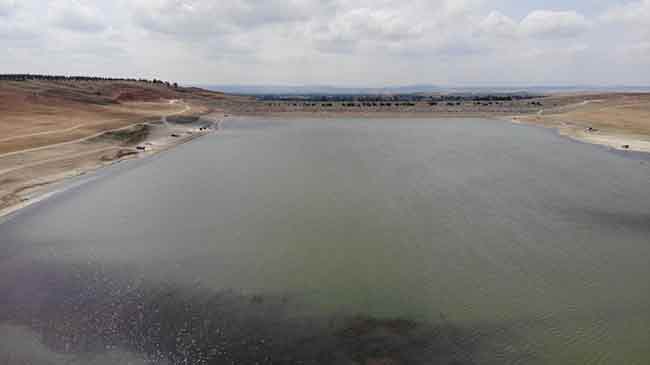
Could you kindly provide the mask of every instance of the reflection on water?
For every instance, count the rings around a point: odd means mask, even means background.
[[[69,354],[99,363],[126,355],[129,362],[139,354],[142,360],[164,363],[355,363],[426,363],[434,360],[438,363],[471,363],[472,354],[481,338],[477,333],[468,333],[442,318],[436,323],[425,324],[406,319],[355,317],[302,317],[291,296],[271,294],[244,295],[231,291],[216,292],[202,287],[181,287],[162,283],[154,284],[135,280],[123,270],[108,269],[92,262],[72,268],[32,262],[38,269],[16,269],[9,282],[2,281],[2,292],[9,300],[3,304],[4,314],[2,320],[30,328],[3,326],[5,351],[32,364],[34,360],[33,349],[70,361]],[[21,285],[6,288],[17,281]]]
[[[305,120],[273,123],[242,120],[229,123],[222,134],[204,138],[151,159],[111,168],[103,177],[21,212],[0,226],[0,363],[179,363],[504,364],[609,363],[646,364],[650,358],[650,264],[649,165],[595,147],[564,140],[544,130],[489,120]]]

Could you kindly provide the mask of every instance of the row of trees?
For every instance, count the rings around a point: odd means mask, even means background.
[[[121,81],[140,82],[165,85],[169,87],[177,88],[179,84],[155,79],[150,80],[141,78],[139,79],[133,78],[110,78],[104,77],[82,76],[52,75],[28,74],[0,74],[0,80],[7,81],[21,81],[36,80],[59,81]]]
[[[263,101],[279,101],[293,103],[321,103],[325,102],[346,103],[385,103],[389,102],[396,103],[433,102],[461,102],[465,101],[486,102],[504,102],[530,99],[538,97],[532,95],[516,93],[510,94],[480,94],[482,95],[468,94],[432,95],[410,94],[386,95],[303,95],[258,95],[257,99]]]

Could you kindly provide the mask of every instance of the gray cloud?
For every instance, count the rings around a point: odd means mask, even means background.
[[[19,14],[21,8],[18,2],[13,0],[0,0],[0,41],[7,44],[9,46],[22,46],[40,37],[33,21],[30,21],[30,18],[20,17]]]
[[[77,0],[58,0],[50,3],[48,10],[52,23],[62,28],[79,32],[100,32],[106,29],[105,21],[97,8],[92,3],[84,2]]]
[[[482,35],[486,35],[493,36],[511,38],[517,36],[519,31],[519,24],[509,17],[498,11],[492,11],[490,14],[478,23],[477,31]]]
[[[0,39],[4,42],[11,42],[14,46],[18,42],[30,41],[38,38],[39,34],[30,26],[23,24],[15,22],[2,22],[0,25]]]
[[[524,34],[534,37],[543,38],[563,38],[574,37],[588,30],[591,26],[591,22],[586,19],[583,15],[575,11],[560,11],[536,10],[527,15],[521,22],[520,26]]]
[[[364,49],[370,51],[379,49],[384,50],[420,51],[423,47],[431,49],[434,44],[440,43],[439,36],[445,33],[453,34],[463,33],[462,22],[467,20],[469,6],[474,1],[452,1],[448,0],[430,1],[414,1],[397,3],[390,1],[373,2],[361,1],[352,6],[339,2],[337,11],[330,17],[318,17],[307,25],[302,36],[315,45],[322,52],[350,53]]]
[[[634,63],[638,63],[646,65],[650,64],[650,42],[646,41],[642,41],[638,43],[628,44],[622,47],[618,47],[618,53],[623,57],[630,59]]]
[[[602,17],[606,21],[617,22],[629,25],[642,25],[650,27],[650,0],[642,0],[638,1],[635,1],[620,5],[615,6],[609,9]]]
[[[332,38],[337,39],[344,39],[375,40],[396,42],[421,36],[423,29],[422,24],[409,22],[409,19],[398,12],[385,9],[379,9],[361,8],[359,9],[353,9],[333,19],[327,26],[327,31],[332,34]]]
[[[227,2],[217,2],[206,0],[135,0],[134,5],[134,16],[136,23],[151,31],[166,34],[180,38],[205,37],[219,35],[276,23],[291,23],[309,18],[311,13],[322,7],[317,0],[235,0]]]
[[[322,83],[375,85],[418,82],[437,83],[499,83],[536,81],[573,82],[650,83],[650,70],[638,60],[647,60],[647,45],[650,40],[650,0],[631,0],[594,12],[584,0],[566,0],[564,10],[535,9],[531,0],[413,0],[407,1],[375,0],[116,0],[109,2],[95,0],[0,0],[0,46],[8,50],[8,57],[0,57],[0,67],[7,72],[30,72],[42,70],[66,74],[70,69],[99,74],[115,73],[122,75],[168,77],[181,81],[231,83]],[[595,72],[599,68],[618,69],[615,81],[612,72]],[[591,64],[591,73],[587,73],[581,64]]]
[[[0,17],[5,17],[9,16],[16,10],[17,6],[17,2],[14,0],[0,0]]]
[[[531,42],[535,41],[528,38],[547,39],[553,39],[574,38],[588,31],[594,23],[581,14],[575,11],[561,11],[535,10],[526,15],[522,20],[518,22],[511,18],[497,11],[493,11],[479,22],[476,28],[476,33],[483,37],[518,38]]]
[[[650,41],[650,0],[642,0],[630,2],[625,4],[612,7],[601,16],[601,20],[606,24],[613,24],[626,30],[627,39],[631,38],[636,42],[642,42],[626,46],[630,49],[643,49],[642,45]],[[638,53],[637,50],[629,54]]]

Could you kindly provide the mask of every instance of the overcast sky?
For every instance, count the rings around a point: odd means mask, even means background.
[[[112,76],[155,77],[187,83],[270,84],[318,84],[358,86],[382,86],[404,84],[479,85],[542,84],[650,85],[650,0],[353,0],[50,0],[0,0],[0,73],[82,74]]]

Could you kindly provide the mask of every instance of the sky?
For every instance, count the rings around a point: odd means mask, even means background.
[[[470,86],[525,85],[650,85],[650,0],[319,0],[0,0],[0,73],[28,73],[160,78],[187,84],[232,84],[365,86],[372,87],[418,84]]]

